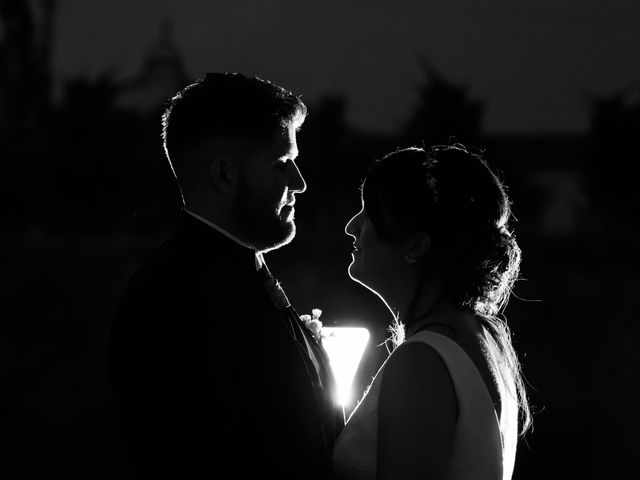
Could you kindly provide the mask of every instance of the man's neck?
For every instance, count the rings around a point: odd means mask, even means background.
[[[264,260],[261,252],[256,251],[253,246],[241,240],[226,229],[214,222],[192,211],[185,207],[184,209],[185,213],[220,233],[239,245],[251,250],[255,253],[256,265],[256,270],[258,270],[262,267]]]
[[[245,247],[252,250],[256,250],[253,246],[239,238],[221,223],[205,216],[186,207],[184,209],[186,213],[219,232],[232,240],[236,243]]]

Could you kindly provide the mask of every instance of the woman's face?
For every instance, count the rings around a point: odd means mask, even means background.
[[[402,264],[403,255],[400,248],[387,241],[380,239],[370,219],[367,215],[364,207],[349,221],[345,228],[345,232],[353,238],[354,246],[352,253],[352,261],[348,268],[349,277],[378,294],[384,293],[386,283],[393,282],[396,277],[396,271]]]

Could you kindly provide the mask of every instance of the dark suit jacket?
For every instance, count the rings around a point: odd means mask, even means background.
[[[332,478],[331,453],[333,442],[343,424],[342,412],[329,398],[331,388],[314,388],[317,378],[307,355],[290,331],[291,327],[272,302],[255,267],[255,254],[185,213],[176,231],[134,275],[127,286],[113,324],[109,340],[109,378],[125,451],[136,478],[299,478],[321,479]],[[301,329],[296,315],[294,328]]]

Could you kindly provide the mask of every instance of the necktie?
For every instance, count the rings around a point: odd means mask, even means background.
[[[319,361],[317,357],[318,354],[310,344],[316,340],[305,334],[304,329],[306,328],[301,325],[298,315],[291,306],[289,301],[279,283],[270,272],[265,262],[259,271],[263,279],[266,288],[281,316],[285,321],[293,336],[303,348],[312,362],[319,376],[318,380],[321,380],[321,369]]]
[[[294,319],[289,311],[291,306],[287,297],[278,280],[274,278],[264,262],[258,272],[271,299],[290,332],[295,339],[304,346],[305,342],[303,334],[297,326]]]
[[[278,310],[281,310],[288,307],[290,303],[279,283],[271,274],[266,265],[267,264],[263,264],[262,268],[258,271],[261,276],[269,294]]]

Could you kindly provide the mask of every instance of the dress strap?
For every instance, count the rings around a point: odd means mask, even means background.
[[[433,348],[441,357],[445,363],[448,369],[455,386],[458,397],[463,397],[468,398],[465,394],[472,393],[474,398],[479,398],[494,412],[497,422],[498,419],[490,392],[480,372],[471,358],[458,343],[446,336],[439,333],[427,330],[422,330],[407,339],[407,343],[412,342],[419,342],[424,343]]]
[[[507,458],[505,462],[505,441],[501,426],[490,392],[480,372],[470,357],[459,344],[446,336],[433,331],[423,330],[410,337],[406,342],[419,342],[427,344],[441,356],[447,367],[455,388],[459,414],[456,432],[457,438],[454,456],[465,460],[459,465],[461,474],[452,474],[452,478],[469,478],[469,472],[485,472],[477,478],[510,479],[513,463],[508,460],[512,457],[507,450]],[[473,449],[469,450],[468,445],[474,445]]]

